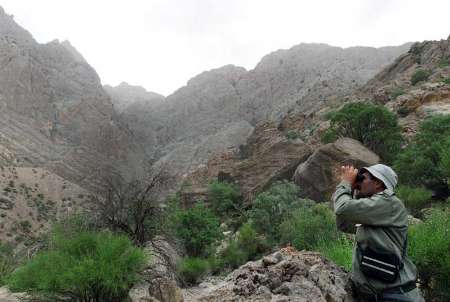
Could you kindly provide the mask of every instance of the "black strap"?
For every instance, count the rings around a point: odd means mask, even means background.
[[[388,293],[405,293],[410,291],[416,288],[416,284],[415,281],[411,281],[403,285],[387,289],[383,291],[383,294]]]

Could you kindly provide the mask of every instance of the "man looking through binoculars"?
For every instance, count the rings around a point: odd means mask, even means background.
[[[416,279],[417,271],[415,266],[407,256],[407,240],[408,222],[406,209],[403,204],[395,195],[394,190],[397,184],[397,175],[389,166],[378,164],[368,167],[364,167],[359,170],[351,166],[341,166],[341,181],[332,197],[334,204],[334,208],[338,228],[345,232],[356,232],[356,244],[354,250],[352,264],[352,279],[355,293],[360,301],[425,301],[416,287]]]

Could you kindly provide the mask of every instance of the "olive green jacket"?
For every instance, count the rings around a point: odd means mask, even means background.
[[[352,232],[356,231],[356,242],[363,249],[368,246],[376,250],[381,249],[394,253],[401,259],[407,235],[408,225],[407,212],[402,202],[395,196],[394,192],[387,190],[376,194],[368,198],[353,199],[351,191],[351,186],[347,181],[342,181],[337,187],[335,192],[332,197],[334,204],[334,208],[338,228],[345,232]],[[417,272],[415,265],[410,261],[405,252],[404,264],[399,274],[399,278],[394,283],[385,283],[379,280],[364,276],[359,267],[360,251],[355,246],[353,254],[352,267],[352,279],[358,289],[363,292],[370,293],[381,293],[383,290],[403,285],[411,281],[415,281]],[[416,298],[412,301],[419,301],[419,297]]]

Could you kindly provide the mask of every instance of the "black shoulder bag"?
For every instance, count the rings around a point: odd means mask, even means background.
[[[360,268],[364,275],[373,278],[389,283],[394,282],[398,278],[399,272],[403,266],[403,260],[405,256],[407,244],[407,236],[406,238],[402,253],[402,257],[400,260],[396,254],[388,252],[382,252],[376,251],[368,247],[364,249],[358,246],[361,254],[360,263]]]

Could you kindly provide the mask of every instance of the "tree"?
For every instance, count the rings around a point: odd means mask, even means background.
[[[450,152],[450,115],[437,115],[426,119],[420,124],[418,133],[407,147],[399,155],[394,164],[394,169],[398,172],[400,181],[410,186],[424,186],[434,191],[436,196],[445,199],[449,194],[448,181],[449,177],[448,166],[448,155]]]
[[[197,202],[192,208],[186,209],[175,209],[170,218],[171,228],[176,237],[180,239],[186,249],[187,254],[192,257],[200,257],[208,256],[213,244],[222,238],[222,234],[218,217],[208,208],[203,203]]]
[[[165,209],[157,200],[155,194],[159,185],[168,179],[163,176],[163,172],[154,176],[147,182],[138,179],[134,179],[127,181],[121,174],[111,174],[104,178],[102,191],[92,199],[92,203],[93,207],[92,211],[99,221],[114,232],[120,231],[128,235],[136,244],[141,246],[152,239],[157,235],[166,234],[163,227],[165,216]]]
[[[323,142],[331,142],[341,137],[349,137],[358,140],[367,147],[382,157],[387,162],[392,162],[399,151],[402,143],[401,129],[398,124],[396,116],[385,107],[371,104],[358,102],[359,103],[350,103],[345,105],[339,110],[330,114],[330,119],[331,123],[330,127],[324,134],[322,138]]]

